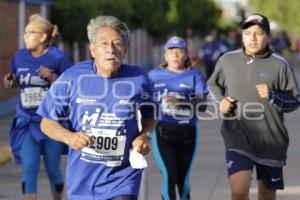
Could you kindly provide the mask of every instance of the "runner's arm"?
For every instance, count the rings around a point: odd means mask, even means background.
[[[156,125],[156,120],[151,118],[141,117],[141,124],[142,128],[140,132],[139,136],[136,137],[132,143],[132,146],[137,149],[137,151],[141,153],[142,155],[146,155],[149,153],[150,149],[150,148],[149,144],[151,140],[151,136],[149,136],[149,133],[152,132]]]
[[[93,144],[93,140],[86,134],[80,131],[75,133],[68,130],[56,121],[50,120],[44,117],[41,122],[41,129],[46,135],[55,140],[62,142],[66,144],[72,148],[77,150],[82,148]]]

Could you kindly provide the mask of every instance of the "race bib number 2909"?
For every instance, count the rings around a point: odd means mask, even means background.
[[[126,140],[126,135],[118,134],[117,130],[116,130],[92,128],[86,133],[93,139],[94,143],[94,144],[88,147],[83,148],[82,151],[81,159],[88,162],[99,163],[104,164],[108,166],[119,166],[124,158],[124,152]]]

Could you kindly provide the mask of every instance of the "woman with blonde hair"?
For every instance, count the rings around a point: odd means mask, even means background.
[[[199,126],[197,117],[198,111],[205,111],[205,107],[206,96],[208,92],[206,82],[202,75],[197,69],[192,66],[187,50],[187,44],[185,40],[179,37],[175,36],[169,39],[164,46],[165,52],[164,54],[165,62],[150,72],[149,76],[153,86],[155,100],[159,103],[160,107],[158,122],[155,133],[153,135],[153,151],[156,162],[162,174],[163,181],[162,188],[162,199],[169,199],[176,200],[175,188],[178,188],[180,199],[190,199],[190,189],[189,178],[192,164],[196,154],[199,144]]]
[[[21,164],[23,169],[22,182],[23,198],[26,200],[37,200],[37,183],[40,160],[40,155],[43,155],[45,167],[50,182],[53,199],[58,200],[62,199],[64,180],[60,168],[60,158],[64,148],[64,145],[51,139],[42,133],[40,127],[41,117],[36,114],[36,110],[50,86],[62,72],[72,65],[70,59],[65,53],[50,45],[52,39],[58,35],[54,31],[54,26],[47,20],[37,14],[29,16],[29,21],[26,26],[24,34],[25,48],[17,51],[11,63],[10,68],[11,72],[5,75],[3,80],[5,88],[19,87],[20,91],[20,100],[16,109],[16,115],[13,121],[10,133],[10,146],[17,164]]]

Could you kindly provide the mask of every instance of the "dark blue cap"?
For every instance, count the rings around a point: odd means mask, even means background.
[[[246,29],[251,26],[253,25],[257,25],[259,26],[265,31],[269,34],[270,32],[270,26],[268,18],[266,16],[259,14],[254,14],[249,16],[244,20],[244,22],[242,24],[242,29]]]

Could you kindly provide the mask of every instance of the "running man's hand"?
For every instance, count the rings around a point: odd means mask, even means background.
[[[260,85],[256,85],[256,88],[260,97],[263,98],[269,98],[269,89],[267,85],[268,84],[258,84]]]
[[[219,106],[220,112],[226,114],[232,112],[236,105],[235,104],[236,100],[231,97],[232,96],[226,96],[228,97],[224,97],[221,101]]]
[[[65,139],[64,141],[67,145],[76,150],[78,150],[88,146],[92,145],[94,142],[91,137],[86,134],[85,133],[80,131],[80,132],[73,133],[68,135]]]
[[[133,148],[136,148],[138,152],[145,156],[146,155],[150,152],[150,143],[151,139],[144,133],[141,134],[137,137],[136,137],[132,143]]]
[[[14,86],[16,79],[15,75],[12,73],[8,73],[4,76],[3,81],[3,83],[5,88],[12,88]]]

